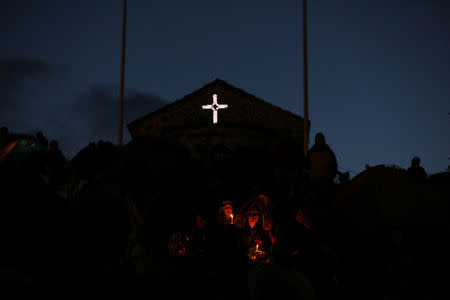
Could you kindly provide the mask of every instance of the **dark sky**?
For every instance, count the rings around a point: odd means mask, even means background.
[[[324,132],[328,142],[335,152],[341,169],[355,175],[364,169],[365,164],[394,164],[408,168],[412,156],[420,156],[424,167],[431,174],[447,168],[450,146],[450,0],[316,0],[308,2],[310,109],[312,140],[316,132]],[[129,122],[167,103],[172,102],[214,80],[220,78],[260,98],[303,116],[302,83],[301,1],[234,0],[222,1],[175,0],[169,1],[128,0],[128,13],[125,122]],[[0,5],[0,125],[7,125],[11,131],[35,133],[40,128],[49,139],[57,139],[69,159],[90,141],[101,139],[117,142],[118,89],[119,83],[122,0],[1,0]],[[126,142],[130,136],[124,127]]]

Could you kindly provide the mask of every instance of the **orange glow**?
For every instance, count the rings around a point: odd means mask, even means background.
[[[264,195],[265,194],[261,194],[257,196],[259,197],[258,198],[264,202],[264,205],[267,205],[269,201],[269,200],[268,196]]]
[[[6,158],[14,148],[18,142],[18,140],[14,140],[16,141],[11,142],[0,151],[0,165],[2,162],[3,164],[6,159]]]
[[[231,223],[232,224],[234,224],[234,218],[233,214],[230,215]]]

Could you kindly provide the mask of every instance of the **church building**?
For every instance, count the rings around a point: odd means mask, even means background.
[[[212,177],[220,177],[222,181],[232,181],[247,185],[246,189],[253,189],[257,192],[278,190],[294,183],[303,165],[303,118],[290,112],[256,97],[220,79],[216,80],[174,102],[167,105],[128,124],[128,128],[132,138],[147,136],[165,137],[177,141],[187,149],[194,159],[199,161]]]

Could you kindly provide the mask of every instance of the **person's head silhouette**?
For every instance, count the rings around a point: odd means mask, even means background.
[[[411,161],[411,167],[419,167],[420,165],[420,158],[418,157],[414,157]]]
[[[0,135],[4,136],[8,135],[8,127],[4,126],[3,125],[0,129]]]
[[[317,146],[321,146],[325,145],[326,141],[325,143],[325,138],[323,134],[324,133],[317,133],[315,137],[315,143]]]

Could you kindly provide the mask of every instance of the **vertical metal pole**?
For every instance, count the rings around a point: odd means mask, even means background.
[[[122,147],[123,139],[123,120],[124,86],[125,65],[126,33],[126,28],[127,4],[127,0],[123,0],[122,31],[121,55],[120,77],[120,81],[119,116],[119,124],[118,141],[118,145]]]
[[[304,156],[306,157],[307,151],[308,153],[309,141],[308,110],[308,79],[307,56],[307,6],[306,4],[307,0],[303,0],[303,78],[304,88],[303,86],[304,109]]]

